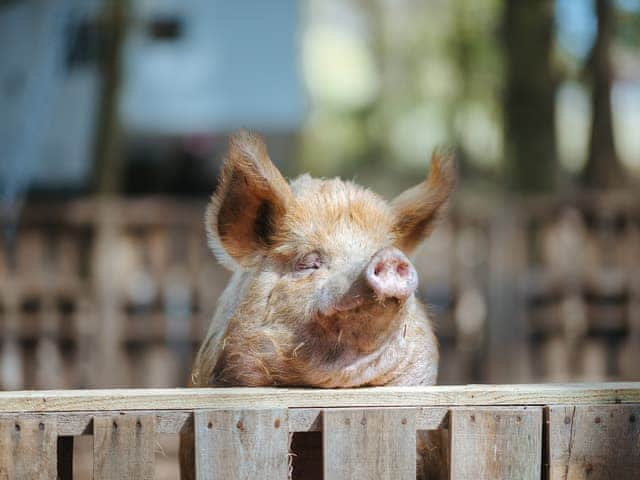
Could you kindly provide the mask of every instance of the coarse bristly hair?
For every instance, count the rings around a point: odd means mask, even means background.
[[[393,328],[400,311],[406,312],[411,302],[396,310],[373,305],[366,309],[345,313],[325,324],[312,318],[318,310],[329,311],[332,303],[349,291],[357,291],[355,283],[363,267],[376,251],[391,245],[409,254],[428,236],[442,216],[455,181],[453,161],[450,156],[434,152],[429,175],[426,180],[401,194],[389,203],[374,193],[351,182],[338,179],[318,179],[303,175],[289,184],[270,160],[265,144],[257,135],[242,131],[231,137],[220,180],[206,214],[206,225],[210,245],[220,262],[236,273],[222,297],[199,356],[200,365],[193,369],[199,382],[210,382],[217,362],[227,382],[234,382],[233,376],[245,365],[245,375],[251,369],[253,381],[284,384],[293,381],[304,384],[310,378],[301,378],[300,358],[313,356],[311,350],[320,348],[320,344],[339,340],[341,355],[350,356],[375,349]],[[322,268],[313,275],[299,276],[293,270],[293,265],[312,252],[322,264]],[[372,319],[366,323],[351,320],[354,315]],[[380,321],[380,331],[370,328]],[[294,349],[296,361],[291,361]]]
[[[360,204],[366,212],[369,203],[382,205],[386,203],[376,195],[351,182],[345,182],[338,179],[327,180],[313,178],[307,174],[302,175],[288,184],[269,158],[265,144],[259,136],[245,131],[240,131],[231,137],[219,184],[205,213],[205,226],[210,247],[221,264],[233,271],[251,264],[254,254],[261,252],[265,239],[242,246],[233,240],[248,233],[246,227],[260,225],[258,216],[268,214],[269,219],[263,219],[262,229],[267,233],[275,229],[274,224],[281,220],[289,206],[302,196],[306,196],[313,204],[315,199],[308,193],[322,191],[325,195],[315,202],[333,199],[338,195],[356,197],[362,197],[360,202],[347,202],[352,210],[351,215],[357,217]],[[430,174],[425,181],[406,191],[393,200],[390,206],[398,220],[391,234],[395,236],[401,249],[411,251],[428,236],[446,211],[447,201],[455,183],[455,168],[452,154],[442,150],[432,154]],[[243,180],[252,195],[244,195],[234,187]],[[317,207],[302,213],[311,214],[318,213]],[[224,206],[228,211],[224,216],[220,214]],[[318,205],[306,205],[313,208]],[[372,211],[384,209],[379,207]]]
[[[379,252],[392,252],[405,258],[430,234],[444,213],[455,182],[455,169],[451,156],[441,152],[433,153],[428,178],[388,202],[373,192],[352,182],[339,179],[319,179],[304,175],[288,183],[269,158],[265,144],[257,135],[242,131],[231,137],[219,183],[206,213],[206,227],[210,246],[221,263],[235,273],[220,299],[205,340],[198,353],[192,372],[192,386],[308,386],[330,388],[372,385],[411,385],[436,383],[438,362],[437,342],[425,308],[411,291],[407,298],[378,297],[367,283],[365,272]],[[183,464],[191,465],[192,450],[185,447]]]
[[[284,211],[285,203],[291,199],[289,186],[270,160],[264,143],[258,136],[242,130],[231,137],[228,151],[222,171],[219,185],[213,195],[205,215],[205,226],[207,230],[209,244],[221,264],[234,271],[243,264],[238,258],[252,253],[233,240],[247,234],[243,227],[255,225],[259,214],[271,213],[280,216]],[[245,182],[246,188],[237,188],[240,182]],[[265,212],[265,209],[273,208],[274,212]],[[260,247],[252,244],[251,247]]]

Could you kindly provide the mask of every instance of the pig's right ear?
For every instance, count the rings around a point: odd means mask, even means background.
[[[242,130],[231,137],[219,184],[206,213],[206,225],[210,245],[219,261],[230,269],[249,266],[272,245],[275,235],[288,206],[292,199],[292,193],[288,184],[270,160],[264,143],[260,137]]]

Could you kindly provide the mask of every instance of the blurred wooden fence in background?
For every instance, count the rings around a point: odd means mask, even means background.
[[[204,203],[164,198],[85,200],[26,205],[16,229],[6,224],[0,254],[0,385],[4,389],[110,386],[178,386],[186,383],[192,355],[203,337],[217,298],[229,277],[207,249],[203,223]],[[604,195],[562,201],[538,200],[487,210],[458,207],[416,256],[415,263],[421,276],[420,295],[429,306],[437,326],[442,352],[440,381],[444,383],[586,380],[639,380],[640,355],[640,198],[621,195]]]
[[[203,337],[217,298],[226,281],[226,273],[216,263],[206,246],[203,228],[203,204],[196,205],[161,199],[148,200],[79,201],[52,205],[31,205],[26,208],[12,242],[3,246],[4,255],[0,269],[0,328],[2,339],[2,383],[5,388],[59,388],[97,386],[173,386],[186,384],[192,352]]]

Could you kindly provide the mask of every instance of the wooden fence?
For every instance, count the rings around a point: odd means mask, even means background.
[[[73,437],[93,435],[93,479],[155,479],[156,436],[164,434],[194,433],[198,479],[230,478],[288,479],[292,457],[290,450],[290,433],[322,432],[322,468],[325,479],[414,479],[416,474],[416,431],[445,429],[449,431],[450,479],[629,479],[640,478],[640,383],[613,383],[605,384],[397,387],[332,390],[282,389],[265,388],[45,391],[0,393],[0,479],[73,479]]]
[[[229,277],[207,248],[203,224],[204,200],[196,202],[172,198],[84,199],[27,205],[12,236],[0,236],[0,385],[2,389],[181,386],[186,383],[194,350],[202,340],[217,298]],[[419,296],[429,305],[441,347],[440,383],[456,384],[475,382],[506,383],[520,382],[640,380],[640,218],[639,195],[576,198],[566,202],[555,199],[524,204],[515,202],[494,209],[477,206],[478,200],[454,209],[448,221],[440,225],[414,260],[420,276]]]
[[[7,239],[0,235],[0,386],[4,389],[115,387],[165,387],[186,385],[193,353],[203,338],[218,296],[226,283],[227,273],[215,261],[207,246],[203,223],[204,202],[196,203],[155,198],[136,200],[86,200],[29,206],[25,210],[15,232]]]

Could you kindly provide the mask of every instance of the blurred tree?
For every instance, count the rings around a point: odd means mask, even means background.
[[[636,0],[626,1],[622,0],[618,0],[615,5],[615,22],[614,31],[615,40],[621,45],[634,51],[640,47],[640,1]]]
[[[621,186],[624,180],[624,173],[615,148],[611,100],[611,91],[613,80],[613,73],[610,56],[610,50],[613,33],[613,0],[596,0],[596,10],[598,25],[597,37],[587,65],[587,75],[592,84],[592,119],[589,149],[587,163],[583,173],[583,182],[586,186],[594,188],[609,188]]]
[[[555,82],[552,69],[551,57],[554,5],[554,0],[506,0],[503,18],[502,36],[505,52],[505,74],[504,123],[506,168],[510,187],[515,191],[532,192],[551,190],[555,187],[557,168],[556,143],[554,124],[554,104]]]
[[[122,47],[126,30],[126,24],[127,0],[110,0],[105,3],[103,22],[105,31],[109,33],[105,39],[104,52],[101,59],[101,63],[103,79],[103,89],[98,136],[96,144],[96,160],[93,175],[93,190],[98,193],[107,194],[117,193],[120,187],[122,167],[121,136],[121,131],[118,119],[118,101],[121,76],[121,67]]]
[[[463,175],[474,181],[484,178],[494,178],[499,173],[504,153],[502,117],[502,100],[501,93],[504,87],[503,58],[500,41],[496,34],[501,22],[503,0],[456,0],[447,4],[451,12],[453,26],[447,36],[448,40],[443,54],[451,59],[452,65],[451,73],[442,76],[449,86],[452,117],[452,141],[459,153],[459,166]]]

